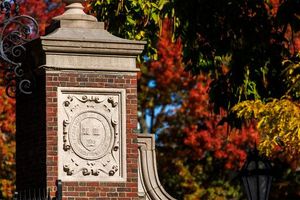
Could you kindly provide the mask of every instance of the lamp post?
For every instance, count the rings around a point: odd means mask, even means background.
[[[254,150],[249,153],[246,161],[242,169],[241,174],[241,178],[246,192],[247,198],[249,200],[268,200],[269,195],[271,186],[272,178],[272,168],[270,162],[265,158],[260,156],[257,149],[255,148]]]

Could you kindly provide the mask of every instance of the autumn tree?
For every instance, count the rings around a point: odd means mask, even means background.
[[[254,148],[254,143],[259,144],[260,136],[256,129],[256,122],[250,120],[239,128],[235,128],[228,123],[228,111],[220,108],[218,113],[214,113],[214,105],[209,100],[209,93],[212,79],[204,73],[197,76],[193,76],[185,70],[185,65],[183,61],[183,47],[180,39],[173,41],[172,36],[172,20],[164,20],[157,48],[158,52],[158,60],[147,62],[145,69],[142,68],[139,87],[139,101],[142,108],[140,112],[142,118],[150,117],[149,129],[144,125],[144,131],[150,130],[158,133],[159,167],[163,182],[166,188],[179,199],[228,199],[233,198],[237,199],[241,197],[240,183],[238,179],[237,173],[245,161],[248,149]],[[271,199],[298,198],[297,189],[297,178],[299,174],[294,173],[294,179],[288,165],[282,166],[288,161],[294,166],[293,160],[288,160],[288,154],[273,150],[276,154],[276,167],[281,177],[275,181],[274,186],[278,192],[273,192]],[[222,74],[229,73],[224,66]],[[288,182],[286,187],[282,186],[282,182]]]
[[[64,7],[61,2],[61,0],[22,0],[20,3],[20,14],[23,14],[28,15],[32,17],[38,21],[41,36],[42,35],[44,35],[46,27],[51,23],[52,18],[59,15],[63,13],[64,9]]]
[[[136,0],[124,1],[90,1],[95,15],[106,23],[108,30],[120,36],[132,39],[148,39],[148,45],[140,61],[154,60],[153,64],[141,64],[140,95],[140,112],[139,119],[142,130],[169,136],[160,140],[160,146],[187,147],[198,149],[206,156],[217,147],[231,142],[235,145],[233,138],[243,135],[234,133],[254,130],[253,125],[257,124],[261,141],[259,147],[262,153],[269,155],[272,151],[276,157],[280,147],[279,143],[284,143],[283,153],[278,156],[284,159],[291,153],[291,158],[287,160],[293,164],[297,156],[296,152],[298,141],[296,135],[298,117],[288,116],[279,118],[278,122],[282,119],[281,125],[274,129],[264,129],[270,131],[279,129],[284,134],[282,127],[289,127],[289,123],[283,124],[292,118],[293,134],[287,134],[283,137],[278,137],[278,133],[274,132],[270,133],[261,130],[258,122],[266,119],[251,118],[253,112],[245,102],[239,107],[233,107],[246,100],[253,100],[260,103],[254,105],[261,106],[259,117],[263,114],[264,105],[271,99],[283,97],[289,90],[286,83],[290,84],[297,79],[296,72],[295,57],[299,48],[299,39],[298,35],[299,23],[299,1],[288,0],[280,1],[265,1],[261,0],[249,1],[242,1],[192,0],[188,2],[182,1],[140,1]],[[202,85],[206,85],[211,104],[202,100],[202,110],[212,114],[200,117],[192,112],[183,104],[193,105],[187,100],[189,92]],[[162,33],[162,21],[166,16],[172,21],[171,34],[171,40],[161,42],[156,46],[157,41]],[[293,78],[284,75],[288,65],[293,66]],[[225,143],[221,142],[226,132],[219,132],[218,128],[223,129],[223,125],[229,130]],[[278,112],[270,112],[269,120],[279,113],[289,113],[278,108]],[[188,78],[194,81],[183,81],[189,76],[184,69],[199,77]],[[178,52],[178,38],[180,38],[183,57]],[[202,149],[205,143],[210,144],[211,150]],[[217,150],[216,156],[222,157],[224,152]],[[160,52],[158,47],[164,45],[165,51]],[[290,105],[286,108],[291,108],[297,111],[297,106]],[[180,108],[185,108],[181,118],[179,113]],[[174,59],[164,60],[166,54]],[[166,51],[170,45],[174,51]],[[296,95],[291,95],[294,104]],[[186,124],[186,129],[181,128],[181,124]],[[197,110],[196,106],[192,107],[191,111]],[[175,157],[168,154],[164,158]],[[246,110],[249,117],[243,116]],[[192,173],[183,173],[187,176]],[[176,40],[175,46],[171,45]],[[171,73],[175,78],[170,78]],[[239,115],[239,120],[234,114]],[[240,128],[239,131],[233,127]],[[226,160],[231,159],[225,156]],[[209,141],[216,145],[211,145]]]
[[[182,23],[179,28],[186,46],[184,58],[187,64],[187,69],[196,74],[207,71],[211,72],[212,81],[210,85],[210,101],[214,103],[216,113],[221,109],[230,110],[234,107],[233,111],[241,118],[237,119],[233,115],[227,118],[228,122],[238,126],[240,121],[258,120],[257,127],[261,136],[259,147],[260,151],[269,156],[280,147],[294,160],[299,160],[299,139],[298,135],[300,126],[297,114],[299,99],[295,86],[299,80],[297,76],[299,44],[300,25],[299,14],[300,2],[291,0],[277,1],[263,1],[259,0],[251,1],[204,1],[197,0],[187,4],[182,1],[175,1],[175,7]],[[182,12],[187,9],[191,12]],[[277,110],[271,111],[271,107]],[[291,90],[291,83],[294,85]]]
[[[172,20],[164,20],[159,41],[157,45],[158,55],[158,60],[147,62],[146,71],[142,71],[140,79],[139,90],[139,101],[142,108],[141,115],[147,115],[151,119],[149,123],[150,127],[150,131],[155,131],[158,136],[160,170],[163,182],[167,189],[179,199],[193,199],[202,198],[206,199],[225,198],[237,198],[241,195],[239,186],[231,183],[230,178],[233,171],[237,171],[241,167],[245,160],[247,155],[246,149],[254,143],[257,133],[252,126],[245,127],[241,130],[236,129],[231,130],[227,123],[222,124],[222,118],[227,115],[225,110],[221,113],[217,115],[213,113],[213,106],[209,103],[208,92],[209,86],[211,81],[209,77],[202,75],[195,77],[185,71],[185,66],[183,62],[182,43],[180,39],[172,41]],[[146,133],[148,129],[144,128]]]
[[[196,75],[207,72],[211,77],[211,82],[209,88],[209,97],[214,106],[214,112],[218,113],[220,109],[230,110],[237,104],[245,100],[259,100],[264,103],[273,98],[279,99],[286,96],[287,92],[291,91],[285,81],[286,77],[282,73],[288,69],[285,59],[292,63],[296,62],[299,49],[299,9],[299,1],[291,0],[262,0],[246,1],[192,0],[188,2],[176,0],[171,1],[157,0],[148,1],[138,0],[121,1],[93,0],[91,4],[92,11],[102,21],[106,22],[108,30],[122,37],[133,39],[144,39],[148,41],[147,47],[141,59],[157,59],[157,53],[156,44],[163,20],[166,16],[173,21],[172,35],[173,39],[180,36],[184,48],[183,57],[186,69]],[[267,144],[268,148],[259,148],[262,152],[268,155],[277,148],[276,140],[289,143],[289,146],[293,145],[292,149],[299,149],[296,141],[292,143],[287,141],[297,137],[281,139],[276,132],[272,132],[273,137],[262,137],[262,143]],[[232,115],[226,119],[233,125],[239,126],[241,121]],[[286,134],[296,136],[298,129],[296,124],[293,134]],[[295,95],[289,95],[295,99]]]
[[[1,162],[0,169],[0,190],[2,193],[3,198],[11,197],[13,192],[15,176],[15,103],[14,99],[12,99],[6,96],[4,87],[0,87],[1,92],[0,101],[0,111],[1,115],[0,120],[0,158]]]

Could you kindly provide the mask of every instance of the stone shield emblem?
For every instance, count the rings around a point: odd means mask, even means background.
[[[76,116],[70,126],[69,133],[69,137],[70,145],[76,154],[82,158],[87,159],[98,159],[106,155],[112,147],[114,142],[114,138],[112,132],[112,128],[109,124],[107,119],[101,114],[96,112],[84,112]]]
[[[98,148],[100,144],[102,144],[105,138],[105,132],[104,128],[102,124],[98,119],[94,118],[85,118],[87,119],[83,119],[80,123],[80,141],[82,145],[85,149],[89,151],[93,151],[97,149]]]

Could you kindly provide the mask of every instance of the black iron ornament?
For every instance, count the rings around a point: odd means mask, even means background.
[[[241,178],[246,192],[247,198],[249,200],[268,200],[269,195],[271,186],[273,172],[272,174],[272,167],[270,163],[267,158],[260,156],[258,150],[255,148],[253,151],[249,152],[248,157],[242,169],[241,174]]]
[[[0,38],[0,69],[4,71],[4,81],[6,85],[6,94],[10,97],[15,97],[19,93],[27,94],[31,94],[33,86],[34,78],[32,70],[24,67],[24,63],[26,56],[26,49],[25,45],[29,42],[39,37],[39,33],[38,24],[35,19],[29,16],[25,15],[19,15],[19,5],[16,0],[5,0],[0,2],[0,8],[2,15],[2,21],[0,24],[0,29],[1,33]]]

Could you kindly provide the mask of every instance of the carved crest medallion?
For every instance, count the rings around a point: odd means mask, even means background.
[[[111,130],[108,121],[101,114],[93,111],[86,111],[76,116],[69,128],[69,135],[68,133],[70,144],[76,154],[82,158],[91,160],[95,160],[103,157],[112,146],[113,139],[112,134],[113,130]]]
[[[83,147],[90,152],[92,152],[99,148],[100,144],[104,144],[106,132],[102,123],[99,119],[100,118],[95,118],[91,116],[90,116],[81,120],[81,121],[78,128],[78,124],[77,124],[73,126],[77,126],[79,134],[80,141]],[[107,150],[103,150],[104,153]]]
[[[126,158],[125,145],[126,143],[124,130],[126,130],[125,125],[125,90],[119,89],[91,89],[69,88],[58,88],[58,121],[59,125],[58,136],[58,156],[59,178],[65,181],[78,181],[82,180],[87,181],[119,181],[126,179]]]

